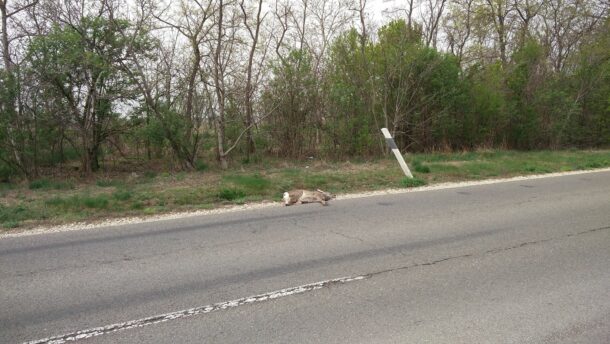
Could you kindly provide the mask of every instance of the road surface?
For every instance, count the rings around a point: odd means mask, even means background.
[[[325,207],[317,204],[263,209],[99,229],[0,239],[0,343],[47,342],[54,336],[58,343],[78,336],[82,343],[515,343],[610,343],[610,171],[336,201]]]

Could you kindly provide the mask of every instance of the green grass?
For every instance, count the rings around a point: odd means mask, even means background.
[[[47,206],[68,211],[71,210],[82,210],[87,208],[94,209],[105,209],[109,207],[110,201],[109,197],[105,194],[92,196],[88,195],[76,195],[63,198],[61,197],[54,197],[47,200],[46,203]]]
[[[224,200],[231,201],[246,197],[246,193],[242,190],[230,188],[224,188],[219,191],[218,196],[219,199]]]
[[[425,165],[419,160],[414,160],[413,163],[413,167],[416,172],[421,173],[429,173],[431,172],[431,168],[427,165]]]
[[[271,185],[271,181],[257,174],[251,175],[227,175],[223,177],[223,181],[244,188],[248,190],[259,191],[263,191]]]
[[[126,201],[132,198],[133,194],[133,192],[128,190],[116,190],[112,195],[112,196],[115,200],[122,201]]]
[[[19,221],[14,220],[10,220],[2,223],[2,227],[6,229],[13,229],[19,227],[20,224]]]
[[[138,215],[212,208],[228,204],[241,204],[247,202],[278,201],[284,191],[297,188],[315,189],[319,188],[334,193],[343,193],[392,188],[407,188],[436,183],[461,181],[606,167],[610,167],[610,150],[589,151],[570,150],[566,151],[536,151],[532,152],[494,151],[416,154],[407,154],[405,158],[417,178],[405,178],[396,161],[390,156],[372,161],[346,162],[295,162],[288,164],[282,161],[264,162],[252,161],[239,167],[241,171],[221,171],[216,167],[201,166],[195,172],[163,173],[148,172],[141,173],[141,177],[133,178],[131,173],[100,178],[89,182],[82,180],[76,184],[44,178],[25,184],[0,183],[0,230],[10,230],[17,227],[26,228],[43,223],[60,223],[110,217]]]
[[[122,187],[125,185],[124,181],[119,180],[107,179],[100,179],[96,181],[96,185],[99,187],[105,188],[110,187]]]
[[[406,177],[402,179],[400,183],[402,187],[404,187],[408,188],[422,186],[427,184],[427,182],[426,181],[416,177],[412,178]]]
[[[74,185],[71,183],[63,181],[54,181],[47,179],[39,179],[33,181],[29,183],[29,189],[34,190],[42,189],[43,190],[65,190],[74,189]]]

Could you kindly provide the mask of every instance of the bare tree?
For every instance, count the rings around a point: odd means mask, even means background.
[[[2,56],[4,71],[4,75],[0,82],[0,86],[5,87],[8,91],[0,106],[3,118],[2,122],[5,127],[7,140],[3,144],[9,152],[12,158],[1,158],[8,164],[16,168],[28,177],[36,174],[35,168],[33,169],[32,162],[28,160],[24,153],[24,142],[17,137],[26,130],[22,115],[22,107],[18,97],[19,91],[17,87],[18,84],[17,65],[12,57],[11,44],[14,40],[18,39],[20,35],[12,36],[9,33],[9,22],[21,12],[33,7],[38,3],[38,0],[33,0],[26,2],[16,2],[11,5],[8,0],[0,0],[0,11],[1,31],[0,41],[2,45],[0,52]]]
[[[578,47],[584,36],[592,32],[596,25],[601,21],[604,16],[600,16],[595,13],[596,8],[593,2],[588,0],[554,0],[548,2],[543,11],[544,35],[546,45],[550,52],[550,56],[555,72],[563,71],[566,62]]]
[[[508,62],[508,53],[507,49],[509,36],[512,27],[512,20],[509,16],[513,9],[508,2],[508,0],[485,0],[485,4],[487,5],[487,13],[493,25],[496,36],[496,44],[499,51],[499,56],[503,65],[506,66]]]
[[[462,64],[464,57],[466,45],[467,45],[471,37],[472,30],[473,12],[474,0],[456,0],[451,6],[449,13],[445,20],[444,25],[449,49],[457,58],[460,65]]]
[[[425,42],[427,46],[431,46],[436,48],[437,44],[439,25],[447,3],[447,0],[426,0],[426,13],[425,11],[422,19],[424,32]]]
[[[255,152],[254,140],[252,134],[252,127],[254,122],[253,115],[253,98],[255,90],[255,86],[253,84],[253,72],[255,55],[260,35],[261,26],[265,16],[262,15],[263,1],[259,0],[256,9],[256,16],[253,23],[250,23],[249,18],[250,16],[246,8],[244,1],[242,0],[239,5],[242,11],[244,24],[247,30],[251,41],[246,70],[245,102],[246,118],[245,122],[246,130],[246,148],[247,160],[251,154]]]
[[[209,106],[205,104],[206,100],[203,94],[206,89],[201,87],[201,80],[205,81],[207,77],[204,73],[202,63],[205,53],[202,49],[207,41],[211,39],[210,34],[213,27],[212,23],[214,12],[213,4],[209,1],[191,0],[187,1],[183,0],[179,4],[178,13],[166,10],[154,15],[157,20],[166,25],[167,28],[177,31],[186,39],[191,55],[185,71],[186,87],[184,96],[180,97],[180,110],[178,115],[183,118],[186,125],[184,135],[186,141],[179,145],[180,155],[189,168],[194,168],[200,145],[201,137],[201,129],[205,119],[207,110]],[[168,11],[170,17],[179,18],[175,21],[165,16]],[[178,69],[178,64],[170,67]],[[168,79],[166,82],[172,83]]]

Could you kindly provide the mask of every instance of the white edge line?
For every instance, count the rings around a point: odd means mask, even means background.
[[[343,284],[366,279],[366,275],[345,277],[322,281],[274,291],[257,295],[241,298],[229,301],[162,314],[130,321],[82,330],[51,337],[26,342],[23,344],[62,344],[67,342],[99,336],[119,331],[156,324],[178,319],[190,317],[250,304],[267,301],[293,295],[300,294],[316,290],[339,283]]]
[[[280,202],[262,202],[216,209],[174,213],[141,217],[130,217],[113,219],[90,223],[83,222],[54,226],[42,226],[20,232],[0,234],[0,240],[5,238],[29,236],[35,235],[101,228],[161,221],[171,220],[236,212],[261,209],[280,206]],[[585,174],[610,171],[610,168],[602,168],[599,169],[562,172],[505,178],[489,179],[477,181],[471,181],[443,183],[413,188],[391,189],[373,191],[358,193],[337,195],[336,201],[392,194],[399,194],[413,192],[420,192],[491,184],[565,176]]]

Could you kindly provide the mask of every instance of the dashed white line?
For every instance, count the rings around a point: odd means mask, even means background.
[[[61,335],[26,342],[23,344],[59,344],[93,337],[129,329],[142,327],[178,319],[190,317],[250,304],[267,301],[293,295],[300,294],[331,286],[335,284],[342,284],[362,280],[368,278],[368,275],[356,276],[337,278],[289,288],[279,290],[266,293],[218,303],[153,316],[140,319],[77,331]]]

